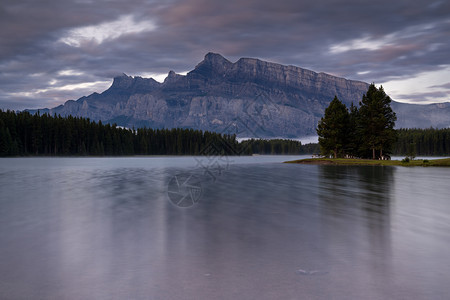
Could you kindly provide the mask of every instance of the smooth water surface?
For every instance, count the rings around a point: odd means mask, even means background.
[[[202,157],[57,158],[20,158],[0,159],[0,299],[447,299],[450,294],[450,168],[331,166],[280,164],[294,157],[262,156],[257,157],[206,158]],[[184,208],[174,205],[169,191],[180,178],[194,178],[193,187],[180,188],[179,192],[195,200],[192,206]]]

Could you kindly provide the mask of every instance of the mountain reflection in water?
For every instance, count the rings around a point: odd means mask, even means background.
[[[291,158],[249,157],[232,158],[233,162],[213,179],[192,157],[162,158],[35,158],[0,159],[0,299],[38,298],[47,299],[355,299],[445,299],[450,292],[450,233],[448,189],[450,168],[422,168],[296,165],[278,163]],[[187,208],[180,208],[169,201],[168,186],[176,174],[192,174],[200,179],[201,191],[198,202]]]

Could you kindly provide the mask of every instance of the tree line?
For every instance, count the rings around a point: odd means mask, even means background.
[[[336,157],[350,157],[380,159],[387,157],[386,154],[392,153],[392,147],[396,139],[396,132],[394,129],[396,119],[396,115],[390,106],[391,100],[389,96],[385,93],[382,87],[376,88],[374,84],[371,84],[359,103],[359,107],[352,104],[349,110],[336,96],[325,110],[325,114],[318,123],[317,132],[319,136],[319,143],[322,155]]]
[[[306,144],[302,145],[299,141],[287,139],[274,139],[270,140],[260,139],[250,139],[241,142],[240,145],[242,149],[248,149],[248,153],[255,154],[264,154],[268,155],[275,154],[283,154],[287,155],[298,154],[311,154],[319,152],[319,145],[316,143]]]
[[[75,117],[70,116],[66,117],[35,114],[24,112],[4,111],[0,110],[0,156],[25,156],[32,155],[55,156],[86,155],[100,156],[141,155],[235,155],[266,154],[303,154],[313,150],[318,145],[302,145],[300,141],[288,140],[249,140],[239,143],[235,135],[188,129],[152,129],[148,128],[126,129],[114,125],[95,122],[87,118]]]
[[[439,129],[431,128],[426,129],[402,129],[396,130],[397,134],[397,140],[392,148],[392,153],[395,155],[406,155],[411,157],[420,156],[450,156],[450,128]]]

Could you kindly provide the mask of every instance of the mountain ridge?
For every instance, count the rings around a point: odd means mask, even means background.
[[[186,76],[170,71],[162,84],[152,78],[132,77],[125,74],[115,77],[110,88],[100,94],[96,93],[67,102],[55,108],[40,110],[52,114],[81,116],[129,127],[173,128],[178,127],[233,133],[240,137],[282,137],[295,138],[316,134],[315,129],[326,108],[335,95],[348,106],[352,103],[358,104],[370,84],[343,78],[324,73],[320,73],[294,66],[288,66],[252,58],[241,58],[234,63],[219,54],[210,52]],[[450,103],[418,107],[412,104],[393,102],[392,106],[399,116],[398,127],[446,127],[450,125]],[[435,119],[430,120],[429,115]]]

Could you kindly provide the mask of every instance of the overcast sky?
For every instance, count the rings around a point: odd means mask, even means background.
[[[192,70],[208,51],[220,53],[233,62],[242,57],[252,57],[283,64],[287,64],[357,80],[383,85],[386,91],[394,100],[415,103],[450,102],[450,1],[416,0],[314,0],[310,1],[298,0],[153,0],[0,0],[0,108],[16,109],[53,107],[66,101],[107,89],[114,76],[124,73],[133,76],[153,77],[161,82],[170,69],[182,74]]]

